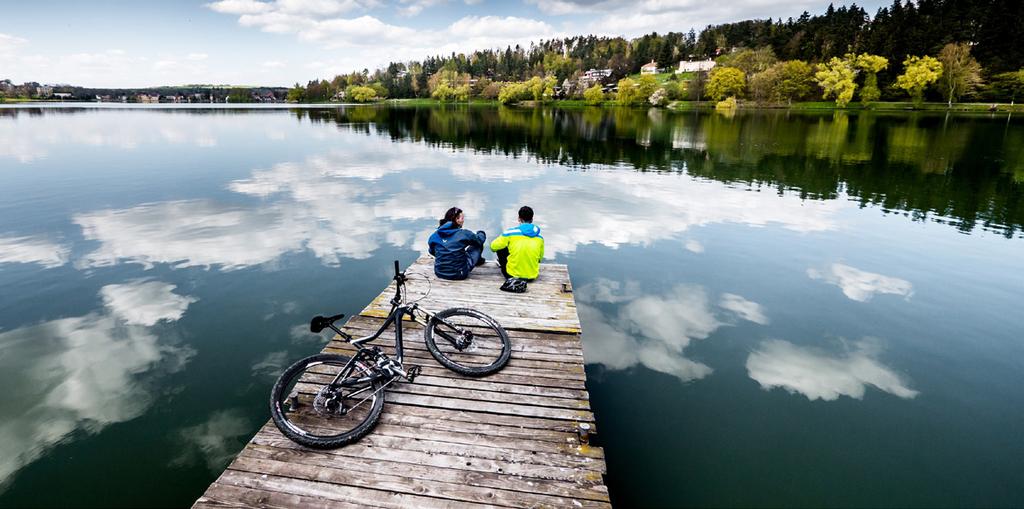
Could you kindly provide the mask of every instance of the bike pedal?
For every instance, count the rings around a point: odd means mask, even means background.
[[[408,369],[407,374],[408,383],[412,383],[416,377],[420,374],[421,370],[421,366],[413,366]]]

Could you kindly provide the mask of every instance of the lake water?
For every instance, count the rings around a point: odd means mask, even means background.
[[[652,110],[343,107],[334,109],[0,109],[0,506],[184,506],[196,499],[268,416],[265,404],[272,381],[288,363],[320,350],[327,338],[306,333],[309,316],[321,313],[357,313],[387,284],[392,258],[407,264],[419,256],[438,217],[452,204],[467,210],[466,226],[493,234],[513,224],[518,206],[531,204],[545,235],[549,261],[570,265],[582,322],[589,389],[607,459],[609,492],[618,506],[1024,506],[1024,127],[1021,117],[767,112],[680,113]]]

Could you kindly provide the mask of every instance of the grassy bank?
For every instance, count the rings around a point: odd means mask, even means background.
[[[924,103],[915,105],[911,102],[873,102],[865,106],[860,103],[851,103],[844,108],[838,108],[833,101],[812,101],[788,103],[762,103],[750,101],[739,101],[738,109],[784,109],[802,111],[830,111],[834,110],[849,111],[928,111],[943,112],[947,111],[958,112],[1024,112],[1024,104],[986,103],[954,103],[951,107],[944,103]],[[670,109],[685,111],[704,109],[714,109],[715,105],[714,101],[677,101],[669,105]]]

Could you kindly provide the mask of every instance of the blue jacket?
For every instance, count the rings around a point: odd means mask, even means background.
[[[466,247],[472,247],[479,251],[483,248],[485,238],[480,234],[456,227],[453,222],[447,222],[439,227],[429,238],[428,242],[430,255],[435,256],[435,274],[439,277],[447,279],[465,279],[474,265],[466,251]]]

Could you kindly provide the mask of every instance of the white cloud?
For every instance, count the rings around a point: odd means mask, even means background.
[[[719,306],[734,313],[742,319],[762,325],[768,324],[769,320],[765,314],[762,306],[756,302],[750,301],[741,296],[730,293],[723,293],[719,302]]]
[[[186,427],[178,431],[177,435],[183,446],[178,456],[170,462],[172,466],[190,465],[201,461],[212,472],[219,472],[230,462],[245,443],[245,439],[256,430],[245,417],[241,409],[219,410],[212,414],[208,420],[197,425]]]
[[[688,239],[685,243],[684,246],[686,250],[695,253],[699,254],[704,252],[704,246],[698,241],[692,239]]]
[[[792,194],[780,196],[770,193],[750,192],[742,188],[730,187],[680,174],[657,174],[621,171],[598,171],[575,174],[572,183],[548,183],[524,191],[517,202],[529,203],[537,213],[537,223],[547,232],[545,254],[549,259],[561,253],[572,253],[579,245],[596,244],[611,248],[627,245],[646,245],[659,240],[676,238],[692,227],[723,223],[741,224],[754,227],[774,225],[797,232],[820,232],[837,228],[836,213],[850,205],[840,200],[823,201],[803,200]],[[515,224],[516,208],[504,210],[505,224]],[[641,216],[623,211],[646,210]]]
[[[191,348],[166,344],[149,328],[124,321],[116,314],[92,313],[81,317],[64,318],[0,333],[0,383],[8,390],[5,405],[19,410],[0,422],[0,487],[11,480],[15,472],[45,454],[47,450],[78,432],[93,434],[111,424],[128,421],[142,415],[160,393],[153,386],[154,379],[162,374],[180,370],[195,353]],[[181,317],[164,314],[164,318],[172,320]]]
[[[675,376],[684,382],[702,378],[712,373],[712,367],[686,357],[686,350],[693,341],[706,339],[721,327],[730,324],[718,318],[719,310],[714,307],[704,288],[697,285],[677,285],[665,294],[658,295],[644,294],[636,281],[621,282],[603,278],[597,279],[577,289],[578,312],[585,331],[584,353],[587,364],[600,364],[610,369],[625,369],[641,364],[650,369]],[[769,323],[761,306],[738,295],[726,293],[721,296],[718,307],[742,318],[762,325]],[[608,312],[609,306],[616,311]]]
[[[198,301],[197,298],[177,294],[173,292],[175,285],[158,281],[137,280],[126,283],[107,285],[101,288],[100,293],[106,307],[116,316],[131,324],[151,326],[160,321],[176,321],[182,316],[190,304]]]
[[[228,14],[253,14],[271,11],[273,7],[270,3],[252,0],[222,0],[206,4],[207,7],[217,12]]]
[[[261,377],[270,380],[275,380],[283,371],[290,364],[287,351],[277,351],[275,352],[270,352],[251,367],[251,372],[253,377]]]
[[[0,264],[9,263],[35,263],[47,268],[59,267],[67,263],[69,256],[69,248],[41,237],[23,236],[21,237],[0,237]]]
[[[122,262],[138,263],[148,267],[161,262],[176,267],[218,267],[226,271],[270,263],[287,253],[308,250],[328,265],[338,265],[342,258],[365,259],[385,243],[401,247],[413,244],[425,250],[425,242],[419,245],[422,223],[412,229],[404,223],[436,218],[454,203],[480,217],[485,216],[485,198],[479,193],[466,192],[456,195],[410,178],[397,193],[387,194],[371,183],[391,174],[425,168],[444,168],[450,163],[481,156],[464,152],[452,154],[420,144],[393,144],[386,138],[364,138],[367,145],[361,151],[333,153],[312,157],[301,163],[282,163],[266,170],[253,171],[251,177],[230,182],[228,189],[265,200],[259,204],[231,206],[208,200],[172,201],[78,214],[73,217],[86,239],[98,241],[100,245],[75,263],[82,267],[107,266]],[[488,156],[499,162],[504,156]]]
[[[205,200],[192,200],[148,204],[126,209],[115,209],[75,215],[72,220],[80,225],[85,239],[99,241],[101,246],[78,262],[85,267],[107,266],[122,262],[138,263],[150,268],[154,263],[166,263],[176,267],[204,267],[219,266],[227,270],[268,263],[286,252],[300,250],[303,242],[308,236],[308,223],[294,216],[291,210],[277,206],[250,208],[232,207]]]
[[[572,24],[576,32],[616,36],[634,36],[655,31],[661,33],[667,31],[666,26],[676,31],[686,31],[692,28],[699,30],[709,24],[743,20],[799,16],[803,10],[816,12],[824,8],[819,0],[797,0],[789,2],[780,2],[776,0],[754,0],[712,3],[692,0],[528,0],[546,14],[556,16],[573,15]]]
[[[11,52],[15,49],[25,45],[28,41],[23,38],[7,34],[0,33],[0,54]]]
[[[154,129],[152,119],[141,115],[124,116],[116,122],[106,122],[103,129],[96,129],[97,122],[95,117],[88,115],[46,115],[33,119],[39,129],[22,129],[17,122],[0,122],[0,158],[10,158],[26,165],[47,157],[52,149],[73,144],[131,150],[145,144],[192,144],[198,146],[211,146],[217,143],[217,131],[244,127],[249,120],[243,117],[218,117],[198,126],[186,116],[168,115],[161,118],[158,128]]]
[[[405,16],[414,16],[419,14],[425,9],[445,2],[445,0],[400,0],[400,3],[405,6],[398,9],[399,14]]]
[[[775,339],[764,342],[748,356],[746,366],[749,376],[756,381],[766,390],[779,387],[791,393],[801,393],[810,400],[822,399],[829,402],[845,396],[861,400],[868,385],[901,398],[907,399],[915,397],[919,392],[908,387],[906,380],[876,359],[880,351],[877,341],[865,339],[836,354],[829,353],[813,347],[798,346],[786,341]]]
[[[842,263],[833,263],[824,273],[811,267],[807,271],[808,276],[813,279],[820,279],[826,282],[840,287],[845,295],[852,300],[863,302],[871,300],[875,294],[888,294],[901,295],[907,297],[911,297],[913,286],[909,281],[880,274],[864,271]]]
[[[187,60],[194,61],[202,61],[208,59],[208,54],[204,53],[189,53],[186,57]]]
[[[366,11],[378,7],[376,3],[354,2],[303,2],[266,3],[216,2],[206,6],[218,12],[237,15],[240,26],[254,28],[268,33],[293,34],[301,41],[314,43],[331,54],[330,59],[318,58],[307,67],[320,75],[327,75],[383,66],[392,61],[421,60],[431,54],[444,54],[517,45],[528,46],[530,42],[564,35],[545,21],[513,16],[508,17],[467,15],[445,26],[418,28],[386,22]],[[414,16],[444,0],[409,0],[401,2],[397,8],[400,15]]]

